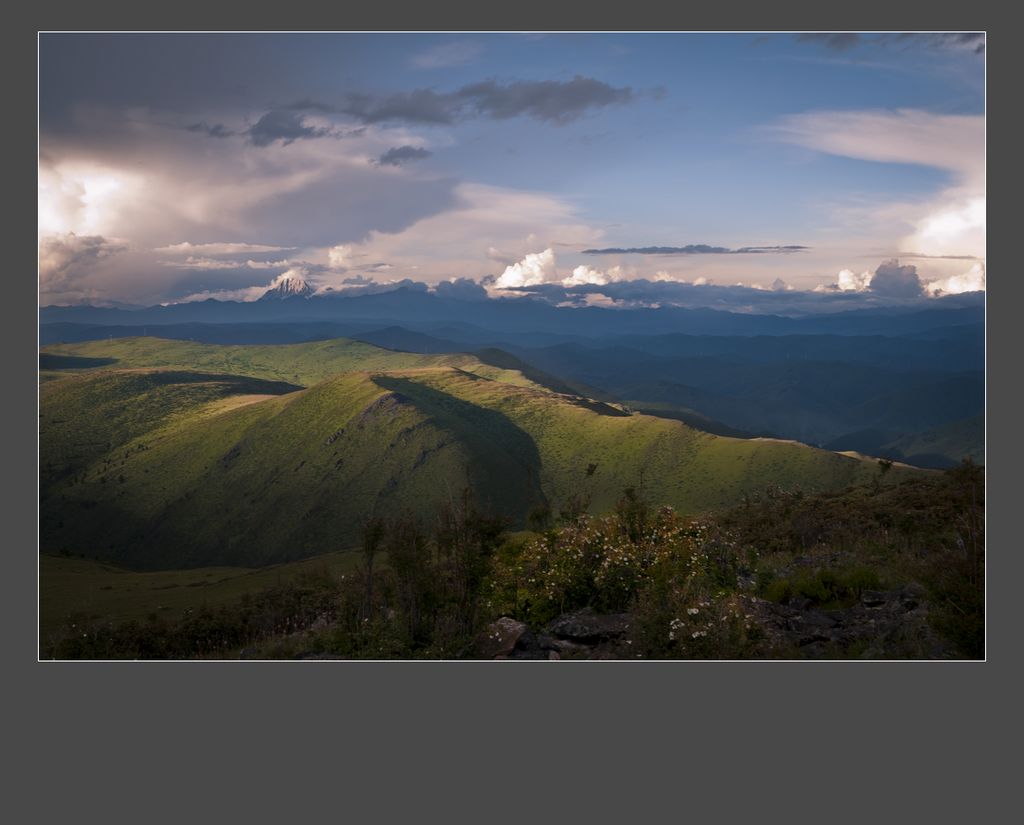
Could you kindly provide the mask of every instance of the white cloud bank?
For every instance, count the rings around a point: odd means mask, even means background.
[[[915,265],[900,265],[897,259],[881,263],[874,272],[865,271],[858,274],[847,268],[839,272],[835,283],[815,287],[816,292],[871,292],[881,296],[905,298],[923,295],[937,297],[985,290],[985,265],[981,262],[975,262],[967,272],[931,281],[922,281]]]

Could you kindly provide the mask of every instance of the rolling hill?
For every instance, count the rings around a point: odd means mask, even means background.
[[[631,413],[620,406],[549,388],[550,378],[497,353],[424,355],[389,351],[348,339],[278,346],[223,346],[140,338],[47,347],[42,354],[40,437],[42,552],[92,556],[142,570],[222,565],[254,567],[354,548],[367,517],[407,512],[426,519],[439,501],[470,487],[482,507],[522,527],[532,510],[564,507],[575,495],[585,496],[593,513],[610,510],[626,485],[641,485],[650,501],[691,513],[727,506],[770,485],[814,491],[836,489],[878,477],[876,463],[774,439],[739,439],[708,434],[671,419]],[[896,467],[888,479],[915,471]]]

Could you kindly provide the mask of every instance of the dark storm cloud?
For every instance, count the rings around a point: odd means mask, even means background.
[[[315,111],[345,115],[367,124],[391,122],[443,125],[474,116],[499,120],[522,116],[561,125],[581,117],[589,110],[631,102],[636,96],[630,87],[616,88],[596,79],[577,75],[570,81],[520,81],[504,84],[489,80],[467,85],[452,92],[437,92],[431,89],[421,89],[384,96],[350,92],[337,106],[306,98],[291,104],[286,109],[293,111]]]
[[[713,254],[756,254],[769,253],[786,254],[805,250],[810,248],[799,245],[742,247],[737,249],[701,244],[693,244],[680,247],[666,246],[634,247],[624,248],[616,247],[600,249],[584,249],[582,254],[629,254],[662,255]]]
[[[423,148],[406,145],[392,148],[383,153],[376,161],[378,165],[386,165],[399,166],[407,162],[424,159],[433,155],[430,151]]]
[[[923,286],[914,265],[899,265],[898,261],[892,260],[882,263],[876,270],[869,286],[870,291],[881,296],[897,298],[913,298],[921,295],[923,291]]]

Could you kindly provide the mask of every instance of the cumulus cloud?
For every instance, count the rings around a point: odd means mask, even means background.
[[[929,294],[935,296],[960,294],[969,292],[984,291],[986,287],[985,278],[985,267],[983,263],[977,261],[967,272],[927,283],[924,287]]]
[[[424,159],[431,156],[432,152],[424,148],[410,145],[405,145],[389,149],[381,155],[375,162],[379,165],[383,165],[400,166],[408,162]]]
[[[917,272],[916,265],[900,265],[896,259],[881,263],[866,288],[879,295],[898,298],[911,298],[922,294],[923,287]]]
[[[553,250],[549,247],[541,252],[528,254],[520,261],[507,267],[494,283],[494,288],[501,289],[535,286],[553,281],[556,277],[555,264],[555,256]]]
[[[586,265],[580,265],[575,268],[570,276],[562,280],[563,286],[573,286],[585,284],[589,284],[602,285],[607,284],[609,279],[605,273],[595,269]]]
[[[858,275],[849,269],[843,269],[838,274],[837,282],[833,287],[841,291],[865,291],[869,286],[873,277],[873,273],[869,271],[864,271]]]
[[[847,268],[838,273],[837,282],[830,285],[816,287],[815,292],[869,293],[890,298],[916,298],[923,295],[932,296],[954,295],[968,292],[985,291],[985,268],[983,263],[977,262],[965,273],[925,282],[921,278],[915,265],[901,265],[897,259],[882,262],[873,272],[867,271],[857,274]]]

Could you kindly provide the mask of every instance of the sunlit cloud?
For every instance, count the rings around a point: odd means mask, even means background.
[[[895,240],[899,247],[931,256],[954,254],[980,256],[984,254],[985,228],[984,117],[980,115],[945,115],[911,109],[899,109],[892,111],[820,111],[788,116],[778,121],[767,130],[777,139],[829,154],[877,162],[923,165],[948,171],[952,184],[932,197],[916,202],[868,205],[864,212],[877,219],[879,226],[903,226],[911,229],[909,233]]]
[[[982,291],[986,289],[984,263],[976,262],[967,272],[925,284],[926,291],[932,295],[951,295],[969,292]]]
[[[552,249],[548,248],[540,252],[527,254],[520,262],[508,266],[494,283],[495,288],[502,289],[517,287],[532,286],[550,282],[555,279],[555,257]]]

